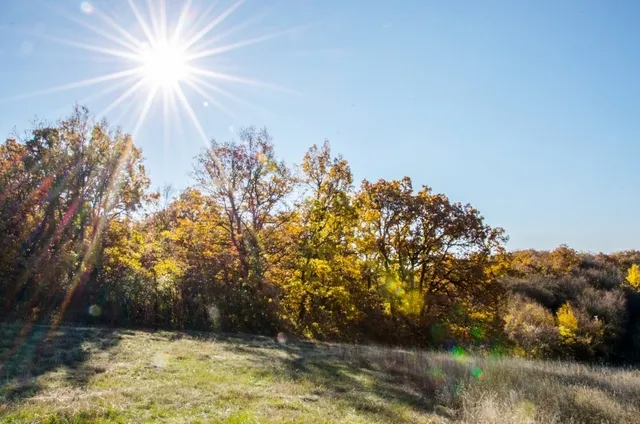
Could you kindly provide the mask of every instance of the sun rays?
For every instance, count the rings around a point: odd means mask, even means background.
[[[107,11],[88,1],[83,1],[75,15],[54,6],[59,14],[81,32],[74,37],[30,32],[32,35],[63,46],[84,59],[93,61],[91,68],[95,74],[0,100],[0,103],[81,89],[85,96],[81,103],[106,98],[101,110],[96,110],[99,119],[113,113],[109,120],[117,125],[126,117],[134,121],[125,131],[131,135],[126,146],[114,159],[110,175],[103,175],[107,182],[106,194],[116,190],[119,176],[129,161],[133,143],[154,108],[162,112],[162,122],[157,125],[165,131],[165,156],[170,128],[174,127],[183,135],[183,123],[190,124],[199,139],[207,145],[210,139],[194,107],[194,99],[207,107],[211,105],[223,114],[235,118],[230,102],[258,109],[252,102],[242,99],[232,92],[232,86],[239,85],[292,92],[281,87],[242,75],[227,72],[210,62],[212,58],[242,48],[261,43],[300,29],[300,27],[241,39],[229,40],[255,23],[256,16],[223,30],[221,25],[244,4],[246,0],[238,0],[222,8],[216,2],[206,8],[200,7],[191,0],[181,2],[170,0],[120,0],[117,13]],[[64,317],[78,287],[82,287],[90,275],[94,265],[96,252],[107,223],[105,214],[90,220],[91,236],[76,243],[78,267],[70,277],[70,284],[58,311],[52,318],[47,340]],[[43,241],[46,250],[59,239],[81,212],[81,199],[78,195],[63,212],[62,218],[50,239]],[[32,272],[45,267],[46,254],[37,254],[32,259],[31,266],[21,273],[12,293],[8,298],[13,299],[29,282]],[[52,177],[46,177],[30,196],[35,202],[42,201],[57,190]],[[23,329],[28,333],[33,323],[29,321]],[[180,7],[169,13],[167,5]],[[222,174],[219,184],[226,184],[226,178]],[[107,212],[113,206],[106,202],[104,207]],[[15,349],[19,348],[22,340],[16,340]],[[64,179],[57,184],[63,186],[69,181]],[[39,292],[30,294],[34,300]],[[102,66],[102,62],[117,66]],[[79,161],[75,167],[80,167],[84,161]],[[114,5],[111,0],[102,4]],[[74,172],[64,178],[71,178]],[[0,193],[1,201],[5,193]]]
[[[202,104],[214,107],[223,114],[234,118],[228,102],[255,106],[230,92],[227,86],[240,85],[287,91],[278,86],[244,76],[227,73],[207,61],[217,56],[281,36],[298,29],[291,29],[238,40],[224,40],[255,23],[255,17],[221,31],[221,25],[244,4],[246,0],[239,0],[222,7],[215,2],[206,8],[195,4],[193,0],[186,0],[170,11],[167,6],[177,6],[164,0],[121,0],[117,16],[88,1],[81,2],[80,16],[60,11],[64,18],[96,37],[100,42],[64,38],[48,34],[36,34],[46,40],[66,46],[76,51],[96,54],[101,58],[111,59],[118,64],[119,69],[60,85],[0,100],[15,100],[52,94],[82,88],[91,100],[109,96],[108,103],[96,113],[101,116],[118,111],[120,117],[134,117],[130,133],[135,137],[143,126],[152,108],[158,104],[162,114],[165,136],[169,126],[182,125],[181,115],[186,117],[204,143],[209,141],[192,102],[195,97]],[[134,24],[126,25],[127,18]]]
[[[226,116],[234,116],[228,104],[232,102],[250,104],[234,95],[227,86],[238,85],[276,89],[280,87],[243,76],[227,73],[207,60],[219,55],[268,40],[287,32],[280,32],[223,43],[225,39],[247,27],[254,19],[221,31],[215,30],[244,4],[245,0],[238,0],[224,8],[213,5],[204,8],[196,6],[192,0],[169,4],[180,8],[168,13],[166,0],[121,0],[118,13],[109,12],[88,1],[83,2],[75,15],[57,8],[58,12],[86,36],[67,37],[56,34],[32,34],[53,43],[61,45],[89,60],[97,58],[91,68],[99,74],[0,100],[1,101],[34,98],[79,89],[91,100],[106,98],[102,110],[96,111],[99,118],[113,113],[116,119],[109,119],[118,125],[126,116],[134,122],[127,130],[135,140],[155,106],[162,114],[162,122],[158,126],[164,130],[166,148],[170,127],[176,127],[182,134],[183,116],[203,143],[208,143],[209,139],[193,103],[194,99],[216,108]],[[87,276],[93,265],[95,247],[105,224],[104,219],[93,222],[94,234],[80,258],[82,267],[73,277],[72,282],[57,315],[52,318],[52,329],[59,324],[77,288]],[[116,178],[129,158],[129,151],[125,150],[120,154],[106,191],[111,192]],[[60,235],[78,212],[79,203],[72,203],[54,236]],[[44,195],[51,190],[51,182],[46,179],[35,195]],[[103,59],[118,67],[101,66]],[[38,257],[35,265],[39,265],[43,257]],[[22,280],[26,283],[27,273]]]

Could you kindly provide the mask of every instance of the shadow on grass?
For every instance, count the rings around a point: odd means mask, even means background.
[[[318,346],[313,343],[298,342],[281,344],[267,338],[251,338],[224,336],[216,340],[225,343],[231,351],[246,355],[252,359],[258,369],[263,369],[265,373],[272,372],[285,379],[295,381],[307,381],[317,388],[312,395],[319,397],[329,397],[340,400],[359,412],[377,419],[384,417],[385,421],[397,423],[413,422],[399,413],[397,406],[406,407],[420,413],[438,413],[435,402],[435,387],[430,380],[425,378],[417,379],[406,374],[377,369],[375,365],[363,359],[359,360],[342,355],[342,349],[334,349],[330,346]]]
[[[421,413],[436,414],[454,420],[462,407],[458,400],[459,390],[481,381],[472,374],[475,366],[441,358],[432,362],[433,369],[426,368],[424,364],[418,366],[420,374],[410,372],[412,353],[399,350],[384,351],[385,364],[381,365],[373,358],[358,354],[359,349],[348,346],[315,345],[310,343],[279,344],[273,341],[226,339],[230,350],[246,354],[254,360],[257,367],[267,370],[271,367],[294,381],[307,380],[320,389],[314,394],[338,398],[373,418],[383,416],[387,422],[408,422],[393,405],[402,405]],[[496,381],[493,386],[484,386],[486,390],[493,390],[509,397],[513,388],[521,386],[524,379],[525,389],[520,395],[525,399],[538,399],[537,407],[554,414],[563,422],[601,423],[606,422],[637,422],[637,417],[625,409],[640,410],[640,386],[628,376],[607,373],[606,369],[595,368],[591,371],[571,371],[561,368],[549,370],[544,363],[537,367],[522,367],[527,363],[523,362],[511,369],[489,364],[487,371],[504,374],[505,381]],[[450,401],[441,406],[438,400],[443,393]],[[444,385],[439,383],[438,371],[446,373],[442,377]],[[438,370],[436,364],[439,360],[445,368]],[[544,401],[562,397],[558,403]],[[490,362],[480,361],[486,368]],[[582,393],[576,398],[575,390]]]
[[[65,369],[67,381],[74,386],[86,385],[91,375],[105,371],[88,365],[85,363],[95,351],[110,349],[119,343],[120,337],[113,329],[92,329],[68,327],[60,327],[52,332],[50,327],[12,324],[0,324],[0,403],[4,401],[16,402],[34,395],[41,389],[36,378],[48,372]]]

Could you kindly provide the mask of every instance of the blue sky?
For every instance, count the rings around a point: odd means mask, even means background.
[[[575,1],[484,2],[379,1],[249,0],[212,31],[213,36],[249,20],[249,24],[218,43],[224,45],[292,28],[281,36],[223,53],[201,63],[206,68],[281,86],[287,91],[223,81],[219,85],[245,102],[220,98],[230,114],[218,110],[195,91],[185,93],[207,136],[225,140],[241,125],[267,126],[273,136],[278,155],[290,163],[297,163],[310,145],[329,139],[335,152],[346,156],[357,180],[411,176],[415,186],[425,184],[457,201],[469,202],[481,211],[489,224],[505,227],[511,239],[508,248],[552,248],[562,243],[592,252],[639,248],[640,120],[636,117],[640,107],[640,2]],[[24,129],[35,116],[52,119],[66,115],[77,100],[99,114],[119,93],[93,100],[85,98],[110,86],[112,82],[12,100],[16,96],[121,70],[123,63],[94,52],[52,41],[51,36],[107,47],[117,46],[80,25],[107,28],[94,11],[106,11],[135,36],[143,35],[124,0],[95,0],[93,13],[85,14],[80,1],[25,0],[0,4],[0,136],[8,135],[14,127]],[[154,188],[168,182],[179,188],[188,186],[192,160],[204,144],[184,113],[182,134],[172,126],[166,138],[161,102],[155,102],[135,141],[142,147]],[[137,115],[117,107],[106,116],[131,132]],[[168,15],[175,21],[181,1],[171,0]],[[194,0],[194,11],[202,12],[210,1]],[[222,1],[214,11],[221,12],[232,3]],[[133,112],[145,94],[134,95]],[[144,11],[147,2],[135,0]]]

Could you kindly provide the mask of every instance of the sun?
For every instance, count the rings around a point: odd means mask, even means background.
[[[163,41],[153,46],[144,46],[140,54],[140,61],[142,65],[140,69],[141,73],[151,84],[165,88],[173,87],[177,84],[189,78],[187,62],[187,57],[183,48],[177,44]]]
[[[287,91],[276,85],[222,72],[211,59],[215,56],[295,32],[298,28],[273,32],[235,42],[223,42],[226,37],[248,26],[252,19],[215,34],[216,29],[247,0],[235,0],[223,10],[217,10],[217,2],[200,1],[211,5],[201,8],[194,4],[198,0],[187,0],[175,8],[177,1],[161,0],[126,0],[133,19],[131,29],[121,24],[120,17],[98,7],[89,0],[80,3],[81,19],[65,13],[66,17],[102,39],[98,44],[89,44],[83,40],[69,39],[43,34],[38,34],[47,40],[96,53],[118,64],[118,71],[101,73],[93,77],[9,98],[0,98],[0,103],[85,87],[103,85],[107,86],[85,98],[93,101],[118,91],[119,95],[98,112],[96,116],[104,116],[117,109],[121,118],[115,117],[116,122],[126,115],[135,117],[131,134],[135,139],[153,106],[161,102],[166,140],[169,124],[181,127],[183,115],[188,118],[204,144],[208,146],[209,140],[200,122],[192,99],[196,98],[206,107],[210,106],[235,119],[225,103],[229,101],[255,107],[226,89],[225,85],[238,84]]]

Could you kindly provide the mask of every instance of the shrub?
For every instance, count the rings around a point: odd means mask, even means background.
[[[557,294],[557,286],[555,278],[538,274],[534,274],[523,278],[507,278],[503,279],[503,283],[508,290],[515,294],[529,298],[546,307],[551,308],[558,303]]]
[[[577,304],[589,315],[602,322],[605,338],[608,343],[608,349],[612,348],[626,328],[628,320],[627,304],[627,300],[623,291],[619,289],[615,290],[601,290],[590,287],[588,287],[579,295]]]
[[[588,281],[589,285],[599,289],[610,290],[618,288],[624,280],[623,274],[621,273],[619,269],[612,267],[606,268],[592,268],[582,269],[578,272]]]
[[[595,355],[603,340],[603,324],[597,317],[593,318],[581,309],[572,307],[568,301],[557,311],[556,316],[558,331],[564,346],[563,355],[583,359],[587,359],[591,358]]]
[[[505,318],[505,332],[508,338],[514,345],[517,353],[524,355],[536,357],[544,357],[549,356],[559,347],[560,341],[559,334],[556,328],[554,318],[551,312],[540,304],[531,301],[520,296],[515,296],[510,299],[508,308],[508,312]]]

